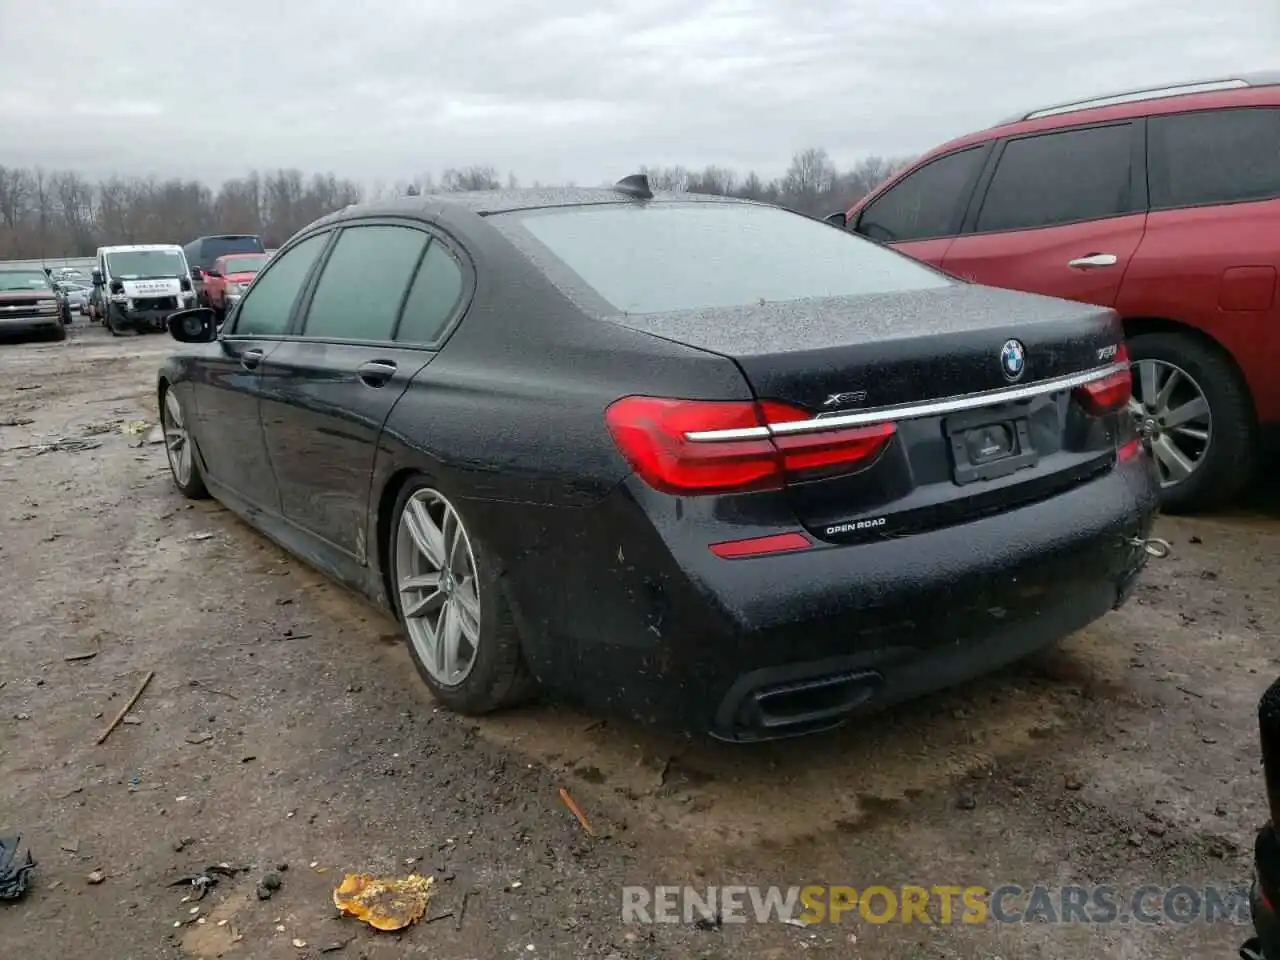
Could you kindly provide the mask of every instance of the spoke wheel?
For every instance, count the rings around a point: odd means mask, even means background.
[[[437,491],[425,487],[412,493],[402,509],[395,542],[397,585],[400,608],[408,635],[423,668],[441,687],[458,687],[474,670],[481,643],[482,616],[478,570],[471,540],[453,504]]]
[[[1196,512],[1231,502],[1249,481],[1257,452],[1257,424],[1248,385],[1230,356],[1215,344],[1193,334],[1169,331],[1132,334],[1127,341],[1134,393],[1129,407],[1138,429],[1150,446],[1154,470],[1159,479],[1161,508],[1168,513]]]
[[[1140,433],[1149,442],[1163,489],[1186,482],[1203,463],[1211,445],[1213,433],[1213,416],[1204,391],[1192,374],[1171,362],[1154,359],[1143,359],[1132,364],[1133,394],[1129,407]]]
[[[161,424],[168,462],[176,485],[183,494],[193,499],[200,499],[208,495],[195,459],[192,439],[181,403],[174,389],[170,388],[165,390],[161,405]]]

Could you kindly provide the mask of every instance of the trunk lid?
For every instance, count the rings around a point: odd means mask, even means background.
[[[961,284],[914,293],[768,304],[744,308],[655,315],[631,315],[620,321],[631,328],[732,358],[739,364],[757,396],[796,404],[817,414],[921,402],[1029,384],[1092,369],[1108,361],[1098,353],[1119,343],[1122,335],[1115,315],[1107,308],[976,285]],[[1000,353],[1007,340],[1018,339],[1026,351],[1025,371],[1013,381],[1002,372]]]
[[[1118,316],[1107,308],[969,284],[910,293],[765,304],[738,309],[627,316],[617,321],[650,334],[729,357],[739,365],[758,400],[780,401],[832,422],[895,422],[897,434],[883,452],[864,469],[790,483],[786,493],[800,521],[814,534],[831,540],[856,540],[898,535],[970,519],[1048,497],[1113,467],[1122,423],[1115,410],[1088,411],[1073,397],[1071,381],[1114,365],[1124,340]]]

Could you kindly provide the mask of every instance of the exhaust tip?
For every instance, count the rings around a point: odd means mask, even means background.
[[[878,672],[860,670],[834,673],[756,686],[743,695],[734,712],[733,730],[727,738],[740,742],[778,739],[825,731],[842,725],[853,712],[871,700],[883,685],[884,679]]]

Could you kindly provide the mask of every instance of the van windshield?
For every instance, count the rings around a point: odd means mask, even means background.
[[[185,259],[181,252],[174,250],[134,250],[132,251],[119,251],[106,254],[107,271],[113,279],[130,280],[158,278],[171,278],[184,276],[188,273]]]

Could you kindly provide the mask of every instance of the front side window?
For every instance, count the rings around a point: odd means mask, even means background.
[[[963,203],[967,201],[986,153],[984,146],[975,146],[931,161],[907,176],[869,204],[859,217],[857,231],[875,240],[883,242],[903,242],[948,236],[958,232]]]
[[[131,250],[106,253],[105,257],[109,274],[113,279],[128,280],[181,277],[187,275],[187,265],[184,255],[178,250]]]
[[[1151,207],[1168,208],[1280,198],[1280,108],[1243,108],[1151,117],[1148,122],[1151,163]]]
[[[1132,158],[1133,128],[1131,123],[1038,135],[1009,141],[1001,156],[982,205],[976,225],[978,233],[1053,226],[1123,215],[1137,210],[1132,188]]]
[[[252,257],[228,257],[221,260],[221,271],[224,275],[233,274],[256,274],[266,262],[266,258],[262,256]]]
[[[402,301],[429,238],[423,231],[401,226],[370,225],[344,228],[323,269],[307,312],[303,335],[309,337],[377,341],[391,341]]]
[[[305,239],[272,261],[271,268],[265,271],[242,301],[236,317],[234,335],[239,336],[278,336],[286,333],[298,297],[320,252],[329,238],[328,233],[321,233]]]
[[[528,250],[529,237],[618,312],[643,314],[756,305],[797,300],[924,290],[949,286],[953,281],[917,261],[848,232],[837,230],[822,222],[769,205],[711,202],[665,202],[648,204],[613,204],[506,213],[488,218],[538,262],[537,248]]]

